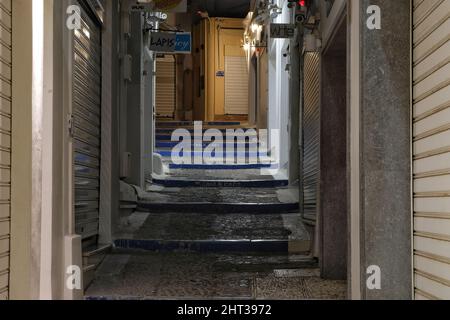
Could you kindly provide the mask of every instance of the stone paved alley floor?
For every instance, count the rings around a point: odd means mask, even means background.
[[[171,213],[159,214],[136,212],[123,221],[113,253],[109,254],[97,270],[94,281],[86,293],[87,299],[337,299],[346,299],[346,283],[339,281],[325,281],[320,279],[317,261],[308,257],[309,238],[301,222],[298,214],[287,213],[279,214],[225,214]]]
[[[310,235],[302,221],[299,206],[299,190],[284,178],[265,174],[260,169],[246,166],[242,168],[226,167],[221,169],[208,165],[203,165],[196,168],[168,168],[161,176],[154,176],[147,190],[138,192],[137,212],[123,215],[115,234],[114,248],[97,267],[93,281],[86,293],[86,299],[344,299],[346,295],[346,282],[320,280],[317,261],[309,256],[311,245]],[[187,125],[183,123],[163,123],[158,130],[161,136],[157,142],[159,148],[167,147],[170,131]],[[166,157],[165,162],[171,163]]]
[[[117,252],[108,256],[104,261],[97,272],[96,279],[87,292],[87,299],[240,299],[293,299],[297,300],[308,299],[346,299],[346,286],[344,281],[325,281],[320,279],[318,270],[309,258],[302,256],[291,256],[285,255],[277,256],[189,253],[165,253],[129,252]]]

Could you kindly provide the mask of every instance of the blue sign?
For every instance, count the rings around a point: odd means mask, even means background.
[[[191,37],[191,33],[177,33],[176,36],[175,53],[187,53],[187,54],[191,53],[191,42],[192,44]]]
[[[186,54],[191,54],[192,40],[191,33],[172,33],[156,32],[152,32],[151,36],[149,49],[152,51],[165,53]]]

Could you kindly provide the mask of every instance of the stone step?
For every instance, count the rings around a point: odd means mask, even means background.
[[[208,213],[219,213],[223,214],[230,213],[248,213],[265,214],[298,212],[299,204],[299,195],[298,188],[294,187],[272,188],[243,188],[239,189],[227,188],[200,188],[196,187],[176,188],[168,188],[160,186],[152,186],[145,192],[140,192],[138,199],[138,209],[145,209],[144,212],[166,213],[175,212],[185,213],[189,212]]]
[[[310,240],[309,234],[303,225],[300,213],[287,214],[275,213],[263,215],[245,213],[243,214],[225,215],[213,212],[209,213],[168,213],[163,215],[155,213],[135,212],[125,220],[121,220],[121,223],[116,233],[118,239],[176,240],[195,240],[193,241],[213,240]]]
[[[244,143],[236,141],[231,143],[223,142],[223,148],[225,152],[227,148],[236,148],[234,149],[241,148],[250,148],[250,142],[248,140]],[[157,141],[156,144],[156,148],[160,149],[169,148],[167,149],[172,149],[180,144],[180,142],[166,141]],[[191,145],[193,151],[195,147],[199,147],[200,145],[202,149],[204,149],[211,145],[211,142],[206,142],[198,143],[192,142]],[[260,143],[253,143],[251,146],[252,147],[256,146],[259,147]]]
[[[113,245],[109,244],[99,244],[99,245],[88,248],[83,252],[83,265],[98,265],[103,259],[111,250]]]
[[[171,213],[175,212],[186,213],[210,213],[233,214],[243,213],[264,214],[270,214],[275,212],[280,213],[287,213],[298,212],[299,208],[299,203],[224,203],[218,202],[214,203],[208,202],[152,202],[139,200],[137,211],[156,213]]]
[[[177,188],[196,187],[201,188],[272,188],[285,187],[289,185],[289,180],[271,180],[267,179],[241,180],[195,180],[183,179],[169,178],[167,179],[153,179],[152,183],[162,186],[172,188],[174,187]]]
[[[168,188],[187,188],[191,187],[198,188],[262,188],[262,189],[287,187],[289,183],[285,176],[275,176],[268,174],[264,174],[260,169],[244,170],[246,169],[236,170],[205,170],[171,169],[163,175],[154,175],[152,180],[147,182],[151,184]]]
[[[262,253],[288,253],[290,245],[289,240],[162,240],[140,239],[119,239],[114,242],[115,248],[128,249],[133,249],[157,252],[178,252],[182,251],[208,253],[249,253],[253,252]],[[302,250],[298,253],[307,252],[309,248],[309,244],[305,243]]]
[[[261,158],[268,157],[268,152],[251,152],[247,151],[233,150],[229,153],[227,150],[223,150],[222,154],[222,158],[225,160],[227,156],[231,155],[235,158],[241,159],[250,158]],[[176,152],[175,155],[179,157],[188,157],[193,159],[195,157],[205,157],[204,151],[197,151],[193,150],[193,151]],[[170,149],[158,149],[154,152],[163,157],[172,157],[173,151]],[[210,157],[216,157],[216,152],[212,152]]]
[[[155,139],[157,142],[162,141],[172,141],[173,139],[173,137],[171,133],[158,133],[155,135]],[[242,138],[242,139],[245,138],[248,142],[249,140],[249,139],[245,134],[241,134],[237,133],[234,135],[235,139]],[[193,142],[195,138],[200,139],[198,140],[202,141],[203,135],[191,135],[191,139]],[[252,136],[252,140],[249,141],[258,142],[257,138],[254,136]],[[223,140],[226,141],[226,137],[224,137]]]
[[[318,268],[318,263],[316,259],[308,255],[300,254],[278,255],[277,254],[269,255],[257,254],[259,255],[252,254],[254,255],[240,255],[230,257],[226,257],[221,260],[221,263],[216,266],[216,271],[224,271],[231,270],[239,272],[258,272],[262,273],[274,271],[279,275],[287,276],[290,272],[292,273],[296,272],[301,274],[300,270],[303,270],[303,275],[307,275],[309,274],[308,270]]]
[[[115,248],[132,249],[159,252],[182,251],[212,253],[232,252],[237,253],[299,253],[303,254],[310,251],[310,235],[302,223],[300,214],[284,214],[276,213],[261,215],[248,213],[229,215],[223,215],[216,212],[206,213],[169,213],[163,214],[136,212],[122,223],[116,234]]]
[[[274,164],[259,163],[253,164],[248,163],[242,164],[237,163],[233,164],[194,164],[196,163],[188,164],[177,164],[169,162],[167,166],[171,169],[175,169],[198,170],[241,170],[264,169],[273,169],[273,170],[277,169],[278,165]]]
[[[107,244],[103,245],[99,244],[99,245],[92,246],[85,249],[82,255],[83,259],[83,279],[84,287],[87,288],[92,281],[94,277],[95,271],[102,262],[107,255],[111,252],[113,246],[111,244]]]
[[[158,121],[156,122],[156,126],[157,128],[166,127],[176,127],[181,126],[179,127],[190,126],[194,126],[195,122],[193,121]],[[202,122],[203,127],[204,126],[240,126],[242,123],[238,121],[213,121],[209,122]]]
[[[171,134],[176,130],[181,129],[189,131],[190,133],[194,133],[196,131],[195,128],[191,127],[173,127],[169,128],[165,127],[157,127],[156,129],[156,133],[159,134]],[[258,130],[252,127],[232,127],[234,128],[226,127],[212,127],[208,128],[202,127],[201,132],[204,133],[208,131],[209,130],[217,130],[223,133],[226,133],[228,129],[229,130],[245,130],[243,131],[251,130],[256,130],[254,131]],[[196,130],[200,132],[200,128]]]

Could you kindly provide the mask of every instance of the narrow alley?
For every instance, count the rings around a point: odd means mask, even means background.
[[[248,300],[249,308],[266,299],[269,306],[283,303],[340,300],[450,300],[450,0],[0,0],[0,300],[44,300],[117,301],[144,300],[157,309],[159,300],[179,302],[201,300],[204,306],[226,300]]]
[[[236,164],[221,165],[209,164],[198,165],[193,169],[189,166],[171,166],[170,153],[166,153],[168,137],[177,129],[191,129],[188,122],[165,122],[157,123],[156,152],[163,155],[165,167],[171,168],[166,175],[153,180],[154,184],[145,192],[138,193],[137,211],[121,222],[113,248],[106,249],[99,255],[107,255],[95,273],[94,280],[86,292],[87,299],[345,299],[346,281],[331,281],[321,280],[317,261],[309,255],[311,243],[299,213],[298,187],[288,187],[288,180],[277,180],[271,175],[261,176],[262,164]],[[238,122],[217,122],[209,124],[207,128],[220,130],[246,128]],[[88,259],[95,261],[97,255]]]

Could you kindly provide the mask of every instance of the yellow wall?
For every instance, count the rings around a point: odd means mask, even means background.
[[[206,23],[204,19],[200,24],[194,26],[193,31],[193,116],[194,120],[205,120],[206,111],[205,110],[205,91],[202,85],[202,80],[205,76],[205,70],[206,48],[205,41]]]
[[[194,92],[195,111],[196,119],[201,120],[211,121],[215,120],[216,116],[223,116],[225,113],[224,107],[225,101],[225,77],[216,77],[217,71],[225,71],[225,56],[245,56],[245,52],[242,47],[242,43],[244,28],[242,19],[220,18],[212,18],[210,19],[204,19],[199,26],[194,27]],[[205,76],[205,89],[200,98],[198,97],[201,75]],[[195,76],[199,69],[202,71],[200,76]],[[204,115],[204,119],[199,119],[200,114]],[[198,48],[199,52],[196,52]]]
[[[269,82],[268,75],[268,55],[266,50],[259,56],[258,62],[259,60],[258,73],[258,87],[259,85],[258,92],[258,107],[257,105],[258,110],[257,127],[260,129],[267,129],[268,99],[269,88],[268,86]]]

